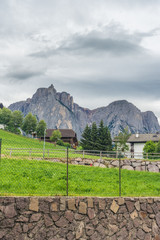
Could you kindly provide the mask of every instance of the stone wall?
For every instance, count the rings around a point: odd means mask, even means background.
[[[160,161],[148,161],[132,159],[131,160],[125,159],[127,160],[121,160],[121,168],[123,169],[140,171],[159,172],[160,172]],[[81,158],[77,158],[69,160],[69,163],[76,165],[86,165],[98,167],[105,168],[118,168],[119,166],[119,160],[109,160],[99,159],[97,160]],[[50,161],[57,162],[66,162],[66,159],[50,159]]]
[[[78,239],[83,240],[87,239],[92,240],[98,240],[102,239],[111,240],[123,240],[128,239],[132,240],[136,239],[151,240],[160,240],[160,198],[100,198],[74,197],[72,198],[66,197],[0,197],[0,239],[5,240],[59,240],[71,240]]]
[[[160,172],[160,162],[158,161],[150,161],[138,160],[132,159],[134,160],[123,160],[121,161],[121,165],[122,169],[134,170],[139,171],[143,171],[156,172]],[[119,161],[117,161],[113,160],[112,162],[111,160],[108,166],[109,167],[118,167],[119,165]]]

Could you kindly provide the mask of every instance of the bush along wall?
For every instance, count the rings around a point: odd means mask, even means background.
[[[64,197],[0,197],[0,239],[7,240],[13,239],[24,240],[67,240],[79,239],[83,240],[88,239],[92,240],[109,239],[114,240],[135,239],[152,240],[150,239],[159,240],[160,238],[160,198],[99,198],[95,197],[91,198],[83,197],[74,197],[72,198]]]

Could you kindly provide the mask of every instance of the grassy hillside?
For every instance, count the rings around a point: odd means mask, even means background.
[[[64,150],[64,147],[60,146],[56,146],[52,143],[45,142],[45,154],[43,152],[43,150],[44,142],[36,139],[29,138],[11,133],[3,130],[0,130],[0,137],[2,140],[2,156],[21,157],[21,158],[26,157],[41,157],[42,159],[43,155],[46,157],[48,157],[48,152],[50,157],[58,157],[62,157],[66,156],[66,154]]]
[[[9,195],[9,196],[14,195],[30,196],[34,195],[45,196],[66,195],[66,164],[43,161],[29,160],[7,159],[3,158],[0,163],[0,195],[4,196]],[[118,196],[119,192],[119,174],[118,169],[111,169],[86,166],[69,165],[69,195],[80,196]],[[121,187],[122,191],[122,196],[160,196],[160,173],[141,172],[122,170],[122,183]]]
[[[43,141],[40,141],[36,139],[29,138],[19,135],[17,135],[13,133],[2,130],[0,130],[0,137],[2,140],[2,146],[12,147],[12,148],[16,147],[23,148],[43,148]],[[58,148],[56,149],[63,148],[59,146],[55,147],[54,144],[45,142],[47,143],[45,143],[46,148]]]
[[[18,135],[2,130],[0,130],[0,137],[2,140],[2,154],[7,157],[7,156],[18,157],[18,156],[23,158],[26,157],[43,157],[43,154],[47,159],[48,157],[55,158],[66,158],[66,147],[57,145],[56,147],[53,143],[51,143],[45,142],[45,155],[43,152],[43,148],[44,142],[36,139],[33,139]],[[83,155],[83,153],[78,152],[77,154],[74,150],[70,150],[69,152],[69,156],[70,158],[81,157],[93,159],[98,159],[100,158],[99,154],[98,156],[88,155]]]

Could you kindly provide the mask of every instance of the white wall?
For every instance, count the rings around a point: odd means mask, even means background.
[[[145,143],[134,143],[134,158],[137,159],[142,159],[143,157],[143,150]],[[131,158],[131,151],[130,153],[131,149],[131,144],[129,143],[126,144],[129,146],[129,152],[125,155],[127,155],[127,157]]]
[[[143,157],[143,150],[145,143],[134,143],[134,158],[139,159],[137,158],[142,159]]]
[[[2,124],[0,124],[0,129],[4,129],[4,125]]]

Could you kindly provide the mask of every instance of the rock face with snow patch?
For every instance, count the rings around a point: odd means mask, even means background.
[[[98,108],[94,110],[90,110],[85,108],[80,107],[79,105],[74,103],[73,98],[71,95],[65,92],[58,93],[52,84],[49,88],[39,88],[33,96],[32,98],[28,98],[27,100],[11,104],[9,107],[12,111],[16,110],[20,110],[25,115],[30,112],[36,115],[38,119],[45,119],[48,128],[72,128],[77,134],[79,139],[80,137],[86,125],[86,124],[90,124],[95,121],[98,125],[102,119],[105,125],[109,127],[112,137],[116,136],[119,132],[121,130],[127,126],[132,133],[136,133],[137,131],[140,133],[155,133],[160,131],[160,127],[157,119],[153,112],[148,111],[143,113],[135,106],[125,100],[116,101],[112,103],[105,107]]]

